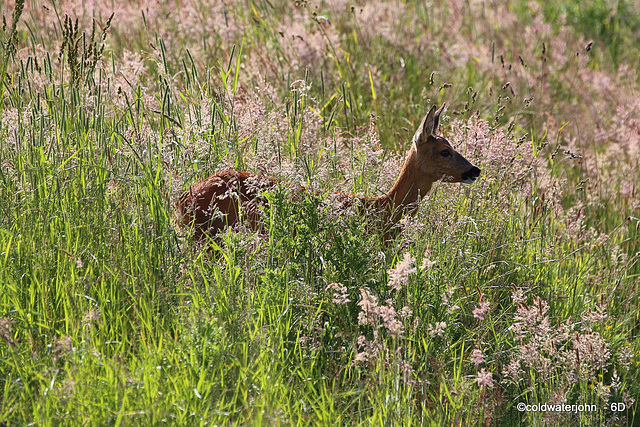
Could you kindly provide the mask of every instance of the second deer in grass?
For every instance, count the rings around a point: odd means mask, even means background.
[[[365,198],[344,194],[338,196],[344,204],[360,203],[367,214],[375,215],[375,222],[381,225],[385,234],[406,213],[415,213],[418,199],[425,196],[435,182],[441,179],[447,182],[473,183],[480,174],[481,170],[472,164],[454,149],[446,138],[436,135],[440,116],[444,108],[444,104],[438,110],[434,105],[423,119],[415,134],[405,163],[395,184],[386,194],[373,198]],[[226,171],[211,176],[193,186],[181,197],[178,207],[178,211],[182,224],[194,226],[196,238],[200,239],[207,234],[214,235],[218,233],[226,226],[232,226],[242,219],[255,226],[259,220],[257,205],[267,203],[261,191],[268,190],[279,183],[276,179],[256,174],[232,171]],[[305,191],[300,186],[297,191]]]

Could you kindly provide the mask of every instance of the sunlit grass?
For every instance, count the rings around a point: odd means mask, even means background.
[[[571,6],[543,4],[535,16],[502,3],[377,3],[351,7],[337,2],[305,3],[244,2],[233,7],[198,0],[185,8],[128,6],[120,15],[101,5],[74,22],[72,4],[28,2],[18,22],[13,3],[0,6],[7,22],[0,33],[0,424],[80,425],[375,424],[402,425],[635,424],[638,390],[639,208],[637,201],[638,149],[636,110],[637,78],[625,73],[638,59],[622,53],[637,36],[637,25],[620,7],[611,22],[592,35],[597,42],[588,50],[577,32],[551,19],[558,13],[581,17]],[[391,188],[418,120],[432,103],[450,104],[442,128],[454,145],[484,171],[474,186],[439,183],[394,241],[385,243],[362,216],[336,208],[329,194],[337,190],[375,196]],[[197,180],[226,167],[280,177],[284,183],[268,193],[262,228],[237,227],[206,243],[194,242],[188,227],[178,227],[174,215],[176,197]],[[517,403],[597,404],[597,412],[553,414],[517,411]],[[292,199],[287,183],[318,189]],[[600,20],[600,3],[592,2],[590,20]],[[611,403],[625,403],[625,411],[612,411]]]

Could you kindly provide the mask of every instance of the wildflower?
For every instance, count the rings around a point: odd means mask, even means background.
[[[378,332],[374,331],[374,340],[367,340],[365,336],[361,335],[358,338],[358,347],[361,351],[356,354],[355,361],[358,362],[367,362],[373,360],[380,355],[384,355],[384,345],[380,341]]]
[[[413,314],[413,312],[410,307],[406,306],[405,306],[401,309],[400,316],[403,318],[407,318],[412,316]]]
[[[633,406],[635,402],[635,398],[631,397],[629,393],[629,390],[625,390],[623,394],[623,400],[626,406],[629,407]]]
[[[402,322],[398,318],[397,313],[394,307],[392,306],[390,301],[387,301],[387,305],[378,307],[376,313],[382,321],[381,326],[385,328],[390,333],[397,336],[403,334],[403,326]]]
[[[621,379],[620,378],[617,373],[617,369],[614,369],[614,371],[611,380],[611,384],[609,387],[613,389],[615,392],[619,391],[622,385]]]
[[[603,322],[607,317],[606,309],[601,306],[597,306],[596,310],[590,311],[584,314],[583,314],[582,318],[583,322],[588,323],[594,323]]]
[[[549,318],[545,316],[549,308],[548,303],[538,297],[534,297],[534,302],[532,306],[521,304],[514,319],[518,322],[522,322],[529,328],[533,328],[545,319]]]
[[[492,378],[492,373],[485,370],[485,368],[482,368],[475,379],[480,387],[487,387],[492,388],[494,384],[494,380]]]
[[[4,341],[10,345],[15,345],[15,343],[12,339],[13,332],[12,329],[12,323],[10,319],[6,318],[0,318],[0,336]]]
[[[361,288],[360,290],[362,298],[357,305],[361,307],[361,310],[358,316],[358,321],[359,325],[373,324],[375,320],[375,310],[378,306],[378,302],[376,297],[370,293],[367,289]]]
[[[408,279],[408,275],[416,272],[416,268],[411,266],[413,264],[414,260],[412,256],[408,251],[404,255],[402,260],[398,262],[396,266],[388,271],[389,277],[389,286],[396,291],[400,291],[405,284],[407,283]]]
[[[433,337],[437,336],[444,337],[444,334],[446,326],[446,322],[436,322],[435,326],[431,325],[429,325],[428,330],[429,335]]]
[[[605,402],[608,402],[609,398],[610,398],[611,394],[610,386],[606,385],[602,383],[599,383],[597,388],[596,391],[597,396]]]
[[[447,307],[447,314],[451,314],[451,313],[456,310],[460,308],[457,304],[453,304],[451,300],[456,289],[456,287],[451,287],[447,286],[445,293],[443,293],[441,297],[444,305]]]
[[[487,302],[480,302],[478,306],[473,311],[473,317],[479,320],[484,320],[484,317],[490,306],[491,305]]]
[[[627,368],[630,366],[633,355],[630,345],[626,345],[621,347],[618,353],[618,358],[619,364],[623,367]]]
[[[388,332],[394,335],[401,335],[404,331],[402,321],[398,318],[398,314],[392,304],[392,301],[389,299],[385,301],[386,305],[378,305],[378,299],[367,290],[363,288],[361,291],[362,298],[358,304],[361,308],[358,319],[360,325],[369,325],[386,328]]]
[[[509,363],[504,369],[502,373],[503,377],[502,383],[507,384],[518,384],[521,380],[524,372],[521,368],[520,360],[514,356]]]
[[[600,369],[604,369],[611,355],[605,340],[596,332],[586,334],[580,334],[576,333],[572,342],[579,370],[586,376],[590,373]]]
[[[340,283],[332,283],[327,286],[326,290],[334,290],[333,295],[332,302],[338,304],[343,305],[348,303],[351,301],[349,298],[348,290],[346,286]]]
[[[438,263],[437,262],[430,260],[428,257],[430,253],[428,249],[424,253],[422,262],[420,268],[422,270],[429,269],[436,265]]]
[[[485,359],[485,358],[481,350],[477,349],[474,349],[471,356],[470,360],[477,366],[478,366],[484,363]]]

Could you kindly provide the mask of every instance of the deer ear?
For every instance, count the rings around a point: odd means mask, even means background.
[[[439,124],[439,120],[441,112],[445,109],[445,105],[444,103],[440,108],[436,110],[436,106],[434,105],[423,119],[416,132],[414,136],[413,140],[417,145],[421,145],[427,141],[429,136],[435,135]]]

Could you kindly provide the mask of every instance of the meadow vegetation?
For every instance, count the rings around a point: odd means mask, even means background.
[[[640,394],[640,195],[640,10],[633,0],[573,0],[321,1],[238,0],[150,1],[7,0],[0,4],[0,333],[0,425],[569,425],[635,425]],[[376,197],[392,187],[414,131],[431,104],[448,103],[440,130],[483,174],[473,186],[439,183],[421,203],[416,216],[404,218],[397,239],[385,245],[358,212],[342,212],[327,194],[338,191]],[[217,241],[194,242],[191,229],[178,226],[173,214],[178,196],[200,179],[228,168],[278,177],[284,184],[265,194],[270,203],[261,213],[265,227],[254,231],[242,225],[226,230]],[[596,411],[520,412],[517,404],[597,405]],[[292,201],[289,185],[318,189]]]

